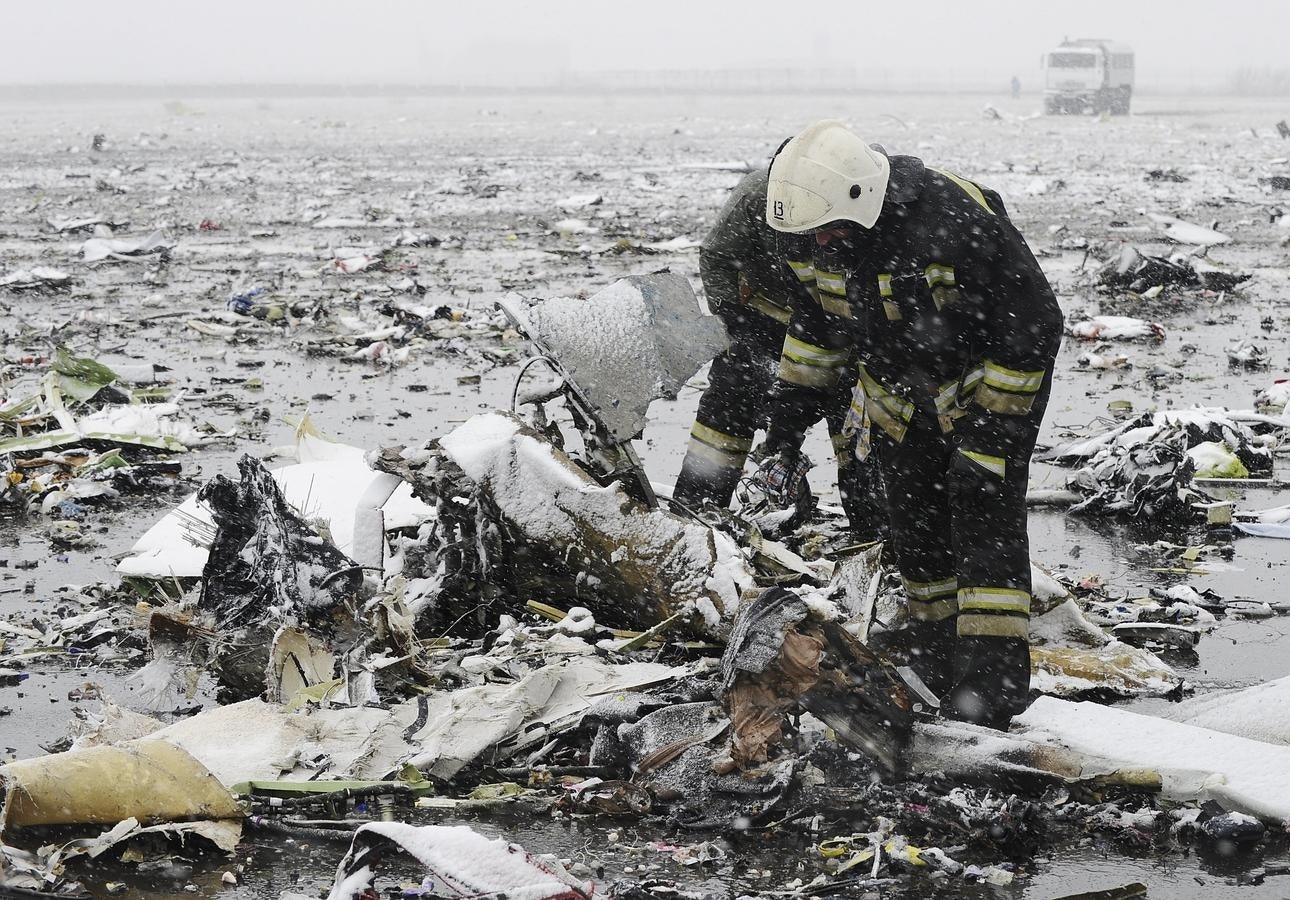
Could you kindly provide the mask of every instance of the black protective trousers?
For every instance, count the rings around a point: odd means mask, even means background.
[[[757,429],[765,427],[765,416],[776,377],[784,338],[784,326],[750,310],[729,326],[731,346],[714,360],[709,371],[709,385],[700,399],[690,442],[672,497],[689,510],[701,510],[707,501],[721,508],[728,505],[739,482]],[[854,379],[843,378],[825,416],[838,466],[838,480],[842,504],[857,540],[874,539],[885,534],[887,514],[880,469],[873,458],[863,461],[854,459],[852,442],[841,437]]]
[[[950,434],[945,433],[937,417],[917,408],[900,440],[875,425],[874,446],[881,463],[889,502],[891,542],[909,601],[912,667],[941,699],[945,715],[1000,728],[1027,706],[1030,677],[1028,629],[1031,580],[1026,501],[1029,466],[1050,388],[1050,374],[1026,415],[999,415],[972,405]]]
[[[709,384],[700,399],[688,449],[673,494],[675,501],[692,510],[701,510],[707,501],[722,508],[728,505],[740,478],[757,429],[761,427],[783,340],[783,326],[750,310],[735,323],[726,316],[731,346],[713,360],[709,373]]]

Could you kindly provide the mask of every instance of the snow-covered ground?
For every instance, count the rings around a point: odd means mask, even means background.
[[[1115,119],[1037,117],[1038,100],[967,96],[686,96],[481,97],[153,101],[148,99],[0,106],[0,276],[46,266],[73,276],[71,289],[42,293],[0,290],[0,323],[6,365],[0,400],[34,391],[44,367],[21,362],[48,355],[58,341],[110,365],[162,363],[195,419],[241,436],[181,456],[186,476],[198,482],[232,470],[237,455],[290,443],[294,420],[307,410],[324,432],[359,447],[420,443],[483,409],[510,404],[516,346],[500,340],[501,329],[401,343],[398,336],[356,342],[374,359],[345,360],[322,349],[339,334],[379,334],[392,323],[389,305],[451,306],[482,327],[493,322],[492,303],[508,291],[536,297],[588,294],[622,275],[670,268],[698,282],[696,249],[744,162],[761,165],[781,140],[815,118],[836,115],[893,153],[909,153],[997,189],[1050,276],[1070,323],[1101,314],[1137,316],[1164,325],[1164,341],[1098,344],[1065,339],[1043,438],[1056,443],[1129,402],[1134,412],[1198,404],[1241,409],[1290,366],[1285,344],[1290,191],[1275,190],[1267,179],[1290,176],[1290,142],[1276,136],[1282,103],[1230,98],[1140,97],[1133,116]],[[1042,511],[1031,516],[1032,555],[1044,564],[1130,591],[1183,582],[1233,598],[1279,602],[1290,543],[1240,538],[1234,559],[1184,577],[1134,546],[1160,539],[1196,544],[1198,535],[1116,527]],[[120,512],[90,519],[90,548],[52,547],[41,517],[0,520],[0,617],[14,621],[70,606],[61,586],[112,579],[112,564],[175,497],[142,497]],[[1207,250],[1207,262],[1254,274],[1238,293],[1137,300],[1095,293],[1093,271],[1127,242],[1152,255],[1200,250],[1166,241],[1190,233],[1152,216],[1173,217],[1232,238]],[[134,685],[113,671],[69,671],[62,661],[35,668],[21,689],[0,688],[0,755],[30,756],[66,730],[68,689],[91,679],[128,704]],[[1286,619],[1226,623],[1175,666],[1202,687],[1261,681],[1290,674]],[[675,402],[656,402],[640,452],[652,479],[674,479],[703,379],[702,372]],[[145,238],[159,228],[173,245],[168,262],[85,263],[80,249],[90,234],[54,233],[47,222],[95,218],[116,222],[115,237]],[[258,284],[282,300],[324,309],[289,329],[225,313],[227,296]],[[1225,349],[1244,338],[1264,347],[1269,369],[1230,369]],[[437,237],[437,246],[399,246],[382,269],[351,264],[409,235]],[[1080,368],[1076,358],[1088,351],[1129,356],[1131,368]],[[1266,488],[1231,494],[1252,510],[1286,502]],[[1036,487],[1062,487],[1067,470],[1035,466]],[[827,461],[827,442],[817,433],[808,448],[818,463]],[[829,492],[828,465],[819,465],[814,487]],[[1179,179],[1147,177],[1152,170],[1174,170]],[[89,149],[95,134],[106,136],[102,152]],[[1129,880],[1148,876],[1117,864]],[[981,115],[989,101],[1003,118]],[[190,319],[217,323],[203,333]]]

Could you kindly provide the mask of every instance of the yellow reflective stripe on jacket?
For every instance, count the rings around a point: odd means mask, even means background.
[[[881,428],[898,443],[902,442],[907,432],[907,422],[896,418],[874,398],[866,397],[866,412],[871,420]]]
[[[981,384],[973,396],[973,400],[980,406],[988,411],[1005,415],[1026,415],[1032,410],[1035,398],[1034,394],[1011,393],[998,390],[986,384]]]
[[[884,298],[882,302],[885,315],[888,321],[900,321],[903,317],[899,305],[894,301],[887,299],[893,296],[892,277],[891,273],[881,273],[876,276],[880,297]]]
[[[953,577],[929,581],[917,581],[902,577],[902,582],[909,597],[921,600],[930,600],[948,596],[957,596],[958,588],[958,579]]]
[[[1002,366],[987,359],[984,363],[984,383],[999,390],[1021,393],[1036,393],[1042,385],[1046,370],[1031,371],[1015,370]]]
[[[788,324],[791,319],[791,310],[777,304],[760,294],[756,294],[748,302],[749,306],[766,316],[782,324]]]
[[[936,172],[959,187],[974,201],[986,211],[993,215],[994,211],[989,205],[983,193],[977,185],[953,173],[943,170],[933,168],[932,171]]]
[[[697,459],[706,462],[709,468],[729,469],[742,470],[747,456],[747,452],[734,452],[722,450],[707,443],[692,435],[690,439],[686,455],[688,459]]]
[[[799,281],[805,284],[812,283],[817,279],[813,262],[793,260],[787,260],[788,264],[795,274]]]
[[[958,452],[968,459],[1000,478],[1004,478],[1006,473],[1006,462],[1004,458],[966,450],[960,448]]]
[[[960,587],[958,594],[960,609],[965,612],[972,611],[1011,613],[1029,616],[1031,596],[1029,592],[1019,589],[1000,587],[978,587]]]
[[[902,442],[907,432],[907,426],[912,417],[914,410],[913,404],[895,396],[867,373],[862,366],[859,378],[865,397],[865,409],[870,419],[898,443]]]
[[[854,319],[854,314],[850,305],[846,299],[846,274],[817,269],[815,274],[816,278],[817,298],[822,308],[827,312],[833,315],[849,319]]]
[[[782,355],[798,363],[823,367],[839,367],[845,363],[850,353],[849,349],[831,349],[811,344],[787,334],[783,346]]]
[[[817,295],[821,306],[826,312],[839,317],[849,319],[855,318],[851,305],[845,298],[825,291],[821,289]]]
[[[957,400],[971,396],[981,383],[983,376],[983,370],[980,366],[969,372],[963,377],[961,391],[959,378],[949,382],[940,387],[934,401],[938,414],[943,415],[949,414],[955,408]]]
[[[957,623],[957,635],[962,636],[978,636],[1028,639],[1029,629],[1030,596],[1029,592],[1014,588],[977,586],[960,588],[958,594],[960,614]]]
[[[731,435],[697,421],[692,426],[691,433],[692,437],[714,448],[729,452],[747,453],[751,450],[754,438]]]
[[[844,297],[846,296],[846,274],[817,270],[815,274],[817,286],[821,291]]]
[[[958,637],[989,637],[1018,639],[1025,641],[1029,639],[1029,618],[1015,615],[977,614],[961,612],[955,625]]]
[[[958,613],[959,609],[957,598],[957,579],[952,577],[930,581],[918,581],[901,577],[906,591],[910,616],[915,620],[927,622],[941,621]]]
[[[870,375],[866,368],[861,366],[859,380],[864,390],[867,408],[872,408],[872,404],[876,403],[904,423],[908,423],[912,417],[914,410],[914,404],[895,395]]]
[[[785,339],[779,364],[778,377],[788,383],[809,388],[830,388],[835,384],[849,355],[849,350],[831,350],[810,344],[788,335]]]
[[[909,597],[907,605],[910,617],[915,620],[925,622],[940,622],[959,613],[959,608],[956,598],[950,597],[927,601]]]
[[[850,349],[845,347],[834,349],[810,344],[787,333],[784,337],[784,356],[796,362],[811,366],[839,366],[846,362],[846,357],[851,355]]]
[[[957,284],[953,267],[944,264],[934,263],[925,268],[925,278],[929,287],[940,285],[953,286]]]
[[[828,389],[835,385],[841,373],[841,369],[802,364],[784,356],[780,360],[778,371],[778,378],[784,382],[798,386],[821,389]]]

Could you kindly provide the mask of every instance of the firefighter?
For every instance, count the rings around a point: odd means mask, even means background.
[[[941,698],[944,715],[1003,729],[1026,705],[1029,686],[1028,632],[1031,584],[1025,499],[1030,459],[1050,390],[1053,363],[1062,330],[1062,315],[1044,275],[995,192],[910,156],[891,156],[866,144],[838,121],[814,123],[783,147],[770,166],[766,219],[781,235],[781,249],[803,288],[795,295],[771,410],[767,448],[782,460],[796,455],[806,423],[813,422],[840,374],[851,363],[859,370],[848,421],[860,458],[872,452],[879,458],[888,496],[892,544],[909,602],[914,669]]]
[[[700,269],[709,308],[725,321],[731,346],[711,363],[709,386],[701,397],[687,452],[674,491],[674,500],[684,508],[698,512],[709,502],[720,507],[727,506],[740,479],[757,429],[762,426],[784,339],[797,280],[776,255],[778,234],[765,221],[767,174],[764,169],[748,174],[733,190],[700,250]],[[816,419],[826,419],[838,464],[839,490],[856,539],[878,539],[885,531],[886,508],[876,467],[866,467],[855,460],[841,431],[850,397],[849,389],[822,404]]]

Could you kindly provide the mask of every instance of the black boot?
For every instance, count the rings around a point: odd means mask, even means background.
[[[954,616],[938,622],[912,621],[908,624],[909,638],[909,665],[935,696],[942,697],[953,683],[954,668],[955,628]]]
[[[842,505],[848,518],[852,538],[858,543],[887,540],[890,532],[887,502],[881,471],[875,456],[871,454],[866,460],[852,459],[839,468],[839,491]]]
[[[1023,711],[1028,704],[1030,673],[1029,649],[1027,641],[1011,638],[964,636],[958,638],[953,660],[954,682],[942,702],[942,715],[948,718],[1006,731],[1013,716]]]
[[[727,507],[742,474],[742,468],[733,466],[718,466],[699,458],[692,452],[686,455],[681,472],[673,490],[672,511],[678,515],[701,514],[709,504],[721,508]]]

